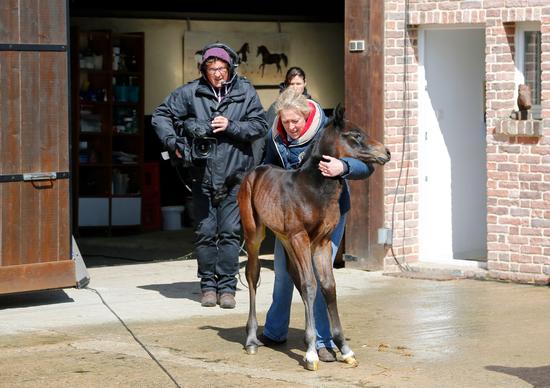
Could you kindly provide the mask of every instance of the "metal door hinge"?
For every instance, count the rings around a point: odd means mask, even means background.
[[[4,174],[0,175],[0,182],[8,182],[31,181],[43,181],[47,180],[68,179],[70,175],[69,172],[38,172],[34,173],[12,174]]]
[[[26,181],[36,181],[49,180],[53,180],[57,179],[57,173],[55,172],[42,172],[40,173],[29,173],[23,174],[23,180]]]

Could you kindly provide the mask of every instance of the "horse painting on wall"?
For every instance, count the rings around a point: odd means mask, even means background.
[[[237,72],[248,79],[256,86],[271,87],[276,88],[283,79],[289,65],[289,39],[286,33],[239,33],[225,32],[219,33],[187,31],[184,36],[184,82],[188,82],[200,76],[198,68],[201,58],[197,53],[207,44],[219,42],[229,45],[236,52],[240,62]]]
[[[257,56],[261,55],[262,59],[262,63],[259,66],[262,72],[262,77],[264,76],[265,70],[265,66],[273,64],[276,65],[277,73],[282,73],[281,62],[286,68],[288,65],[288,61],[287,56],[283,53],[272,53],[268,50],[266,46],[262,45],[257,47]]]

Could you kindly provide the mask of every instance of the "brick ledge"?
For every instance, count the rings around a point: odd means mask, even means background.
[[[525,120],[517,120],[508,118],[498,121],[495,130],[495,134],[499,135],[516,136],[523,136],[542,137],[543,121],[541,120],[535,120],[531,119]]]

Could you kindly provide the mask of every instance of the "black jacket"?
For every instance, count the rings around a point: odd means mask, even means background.
[[[159,138],[166,149],[172,151],[176,150],[176,136],[185,136],[189,138],[209,136],[217,138],[217,148],[215,157],[204,162],[196,163],[193,168],[195,177],[201,180],[201,185],[205,192],[221,188],[227,177],[238,171],[243,171],[253,167],[252,142],[256,139],[263,137],[267,131],[267,125],[263,108],[256,91],[247,79],[236,76],[230,85],[229,91],[219,104],[209,83],[203,77],[180,87],[170,94],[153,112],[152,124]],[[230,120],[226,130],[220,133],[213,134],[210,124],[215,111]]]

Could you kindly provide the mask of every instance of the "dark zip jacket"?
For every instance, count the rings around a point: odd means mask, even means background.
[[[216,154],[213,158],[198,162],[192,167],[194,177],[201,180],[201,186],[206,193],[218,190],[222,187],[227,177],[239,171],[245,171],[253,166],[252,142],[257,139],[263,137],[267,131],[267,125],[264,111],[256,91],[249,81],[236,75],[227,89],[227,92],[220,103],[210,85],[203,77],[180,87],[170,94],[153,112],[152,124],[164,147],[173,152],[176,147],[176,140],[178,136],[185,136],[191,142],[191,138],[208,136],[216,138],[217,142]],[[213,134],[210,124],[214,116],[219,114],[225,117],[230,121],[225,131]]]

